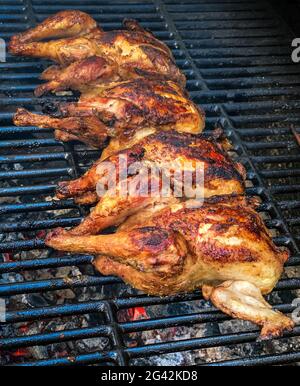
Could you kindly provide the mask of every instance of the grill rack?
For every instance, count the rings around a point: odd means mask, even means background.
[[[234,145],[235,152],[246,167],[248,180],[252,183],[247,189],[248,193],[262,198],[261,210],[267,215],[266,225],[277,230],[276,244],[290,247],[292,255],[286,266],[297,267],[300,262],[299,244],[300,204],[300,157],[298,145],[291,130],[291,124],[297,132],[300,120],[299,110],[300,66],[291,63],[289,46],[293,35],[268,2],[239,0],[215,0],[209,4],[203,0],[190,0],[178,3],[174,0],[141,2],[88,0],[84,5],[78,0],[65,0],[63,7],[59,1],[19,0],[3,0],[0,9],[0,37],[6,38],[33,25],[59,10],[71,8],[88,12],[107,29],[119,28],[123,17],[134,17],[172,47],[177,63],[187,76],[189,92],[195,102],[201,104],[207,113],[208,130],[216,124],[220,124]],[[9,185],[0,188],[0,198],[33,195],[40,199],[33,201],[0,205],[1,222],[0,231],[4,233],[47,229],[58,226],[74,226],[86,213],[86,209],[75,205],[71,200],[57,201],[44,201],[43,196],[54,194],[55,183],[47,183],[47,179],[73,178],[81,174],[98,154],[72,144],[63,144],[54,140],[49,130],[33,128],[19,128],[12,126],[11,115],[17,106],[36,108],[59,99],[53,97],[34,99],[32,92],[37,83],[37,77],[46,62],[8,57],[7,63],[0,63],[0,106],[0,163],[4,165],[59,161],[64,166],[2,171],[0,175]],[[23,365],[56,365],[101,363],[128,364],[132,359],[173,352],[252,342],[258,337],[258,331],[245,332],[154,344],[138,347],[124,347],[123,336],[129,332],[221,321],[229,319],[212,307],[200,313],[121,323],[117,321],[117,310],[202,299],[198,292],[184,296],[158,298],[143,295],[15,311],[9,311],[6,316],[6,324],[31,320],[96,312],[103,314],[107,323],[94,327],[33,335],[0,339],[0,350],[48,344],[54,342],[104,336],[111,341],[112,349],[107,352],[31,362]],[[66,280],[61,278],[28,282],[0,283],[0,297],[78,287],[116,284],[121,281],[117,278],[90,275]],[[89,264],[92,256],[82,255],[63,256],[0,263],[0,273]],[[219,362],[211,365],[244,365],[293,363],[300,362],[300,350],[269,355],[245,357]],[[77,217],[10,222],[6,220],[10,214],[49,211],[58,209],[75,209],[78,213]],[[0,252],[41,249],[46,248],[42,240],[32,238],[27,240],[8,241],[0,243]],[[280,279],[276,291],[300,290],[300,276]],[[294,311],[290,303],[274,305],[283,312]],[[300,328],[296,327],[293,331],[285,334],[285,338],[300,337]]]

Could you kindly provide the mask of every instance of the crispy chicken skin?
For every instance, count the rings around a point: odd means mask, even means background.
[[[103,274],[120,276],[124,281],[149,294],[160,295],[167,295],[191,291],[202,286],[204,297],[212,300],[213,304],[229,315],[251,321],[262,326],[261,337],[278,336],[284,330],[293,328],[293,321],[277,311],[273,311],[260,295],[270,293],[280,277],[284,263],[288,257],[288,252],[278,248],[274,245],[261,219],[246,198],[239,196],[216,196],[206,200],[201,207],[194,208],[184,203],[178,203],[156,210],[149,209],[142,210],[132,216],[120,226],[115,234],[99,235],[73,236],[64,231],[54,231],[48,235],[45,244],[59,250],[80,253],[91,253],[97,256],[94,262],[95,267]]]
[[[241,194],[244,192],[244,187],[245,171],[242,165],[231,160],[227,154],[223,149],[220,139],[215,139],[214,135],[203,134],[197,136],[170,131],[168,132],[160,132],[147,136],[129,149],[123,150],[116,154],[112,155],[104,160],[102,157],[81,177],[72,181],[66,181],[59,183],[57,190],[57,197],[62,198],[81,196],[85,192],[95,191],[97,183],[102,176],[101,166],[103,163],[110,162],[114,165],[118,174],[120,155],[127,156],[127,168],[134,162],[139,162],[155,166],[162,170],[170,169],[173,164],[174,171],[183,170],[191,163],[193,173],[197,167],[203,166],[204,174],[204,197],[215,195],[228,194],[234,193]]]
[[[125,30],[103,32],[91,17],[81,11],[64,11],[50,17],[34,28],[12,37],[9,46],[9,50],[12,54],[45,58],[53,60],[61,66],[50,69],[50,74],[47,70],[42,77],[47,83],[37,88],[36,95],[41,95],[46,92],[70,89],[85,90],[89,85],[109,80],[125,80],[143,77],[166,79],[172,80],[182,86],[185,86],[185,77],[177,67],[172,56],[170,49],[163,43],[158,40],[149,32],[145,30],[134,20],[124,20]],[[40,41],[46,39],[64,38],[42,42]]]
[[[60,109],[65,118],[55,118],[50,116],[31,113],[24,109],[18,109],[13,119],[15,126],[36,126],[46,128],[52,128],[60,132],[64,131],[74,137],[89,145],[96,147],[101,147],[106,137],[118,137],[118,141],[126,148],[126,142],[131,143],[136,132],[159,129],[164,130],[171,130],[196,134],[200,133],[203,129],[205,124],[205,113],[191,101],[178,85],[170,81],[157,81],[146,79],[136,79],[136,80],[112,83],[106,85],[93,88],[82,94],[78,102],[61,104]]]

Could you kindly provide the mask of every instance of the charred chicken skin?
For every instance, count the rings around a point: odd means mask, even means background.
[[[13,36],[9,45],[9,50],[12,54],[50,59],[58,63],[58,66],[52,66],[42,74],[42,79],[49,81],[36,89],[36,96],[49,91],[59,91],[68,89],[85,90],[93,84],[112,80],[117,81],[145,77],[172,80],[182,86],[185,86],[185,77],[177,67],[172,56],[170,49],[163,43],[158,40],[149,32],[145,30],[134,20],[124,20],[125,30],[103,32],[91,17],[81,11],[63,11],[45,20],[34,28],[22,33]],[[44,38],[50,40],[43,42]]]
[[[91,253],[96,255],[94,265],[103,275],[116,275],[136,288],[149,294],[160,295],[167,295],[191,291],[197,288],[202,288],[204,297],[211,300],[214,305],[229,315],[254,322],[262,327],[261,338],[280,335],[284,330],[293,328],[293,321],[274,309],[263,299],[262,294],[267,294],[272,290],[281,274],[283,265],[288,257],[288,251],[277,248],[273,243],[260,217],[244,197],[228,196],[217,196],[206,200],[202,206],[197,208],[187,207],[186,203],[177,203],[158,210],[154,207],[142,210],[132,216],[120,226],[115,234],[79,236],[56,230],[49,234],[46,240],[47,245],[59,250],[80,253]]]
[[[59,118],[31,113],[24,109],[18,109],[13,120],[16,126],[35,126],[55,129],[56,138],[66,141],[76,139],[95,147],[101,147],[106,137],[117,137],[120,144],[116,145],[114,151],[118,150],[118,146],[126,146],[126,142],[132,143],[134,135],[140,137],[142,132],[148,134],[149,129],[152,133],[155,129],[168,130],[198,134],[203,130],[205,122],[204,112],[191,101],[178,85],[170,81],[157,81],[146,79],[138,79],[130,81],[118,82],[92,88],[81,95],[79,101],[75,103],[60,104],[60,110],[65,118]]]

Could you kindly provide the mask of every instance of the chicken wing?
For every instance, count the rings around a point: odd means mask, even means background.
[[[251,282],[238,280],[237,281],[229,280],[215,287],[208,285],[204,285],[202,288],[204,298],[211,301],[216,307],[225,313],[237,318],[248,320],[261,326],[262,327],[260,339],[266,339],[272,337],[279,337],[283,331],[292,329],[294,325],[293,321],[289,318],[285,316],[280,312],[272,309],[271,305],[264,299],[259,289],[253,284]]]
[[[98,84],[100,82],[110,82],[119,80],[120,78],[117,74],[115,63],[98,56],[91,56],[80,61],[76,61],[67,67],[55,66],[50,67],[42,73],[41,78],[49,81],[39,86],[35,89],[35,95],[40,96],[50,91],[63,91],[67,89],[79,90],[83,92]]]

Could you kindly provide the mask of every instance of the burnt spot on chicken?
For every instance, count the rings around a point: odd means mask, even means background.
[[[138,229],[139,234],[134,236],[137,237],[134,241],[138,243],[141,248],[145,248],[146,251],[151,251],[151,253],[158,253],[169,245],[170,245],[169,236],[168,231],[154,227],[144,227]]]

